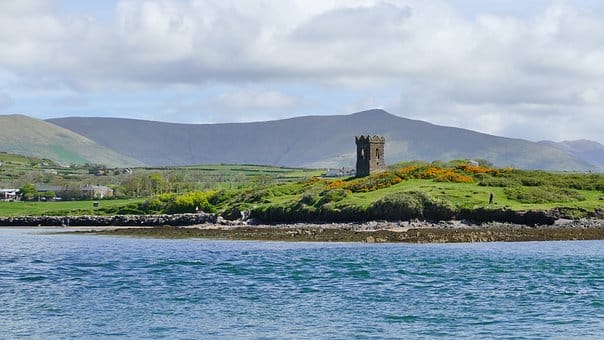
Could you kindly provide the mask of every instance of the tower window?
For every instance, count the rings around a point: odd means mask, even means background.
[[[379,149],[377,147],[376,150],[376,158],[379,159],[380,157],[379,153]]]

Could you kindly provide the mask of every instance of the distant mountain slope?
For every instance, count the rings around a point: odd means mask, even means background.
[[[577,140],[573,141],[565,141],[561,142],[543,141],[539,143],[553,147],[568,153],[577,158],[585,161],[599,168],[604,169],[604,145],[593,141],[585,140]]]
[[[445,160],[469,158],[487,159],[500,166],[514,166],[520,168],[554,169],[558,170],[569,169],[576,170],[593,168],[590,164],[573,157],[569,154],[554,147],[518,139],[498,137],[457,128],[439,126],[420,121],[407,119],[390,114],[382,110],[370,110],[348,115],[326,116],[310,116],[265,122],[191,125],[113,118],[62,118],[47,120],[52,123],[76,132],[120,153],[153,165],[171,165],[217,163],[245,163],[296,166],[330,167],[354,165],[356,150],[354,136],[362,134],[377,134],[386,136],[386,160],[390,163],[406,160]]]
[[[144,163],[132,158],[121,155],[110,149],[99,145],[87,138],[77,134],[69,130],[47,122],[21,115],[0,116],[0,151],[48,159],[64,164],[75,163],[100,163],[113,166],[132,166],[143,165]]]

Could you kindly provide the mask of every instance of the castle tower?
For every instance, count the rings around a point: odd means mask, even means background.
[[[368,176],[369,174],[385,170],[386,166],[384,158],[384,150],[385,138],[380,136],[362,136],[355,137],[357,148],[356,177],[361,177]]]

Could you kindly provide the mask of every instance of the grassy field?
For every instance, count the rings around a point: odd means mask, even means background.
[[[125,169],[113,168],[106,168],[101,165],[90,164],[65,167],[48,160],[5,153],[0,153],[0,188],[20,188],[26,184],[64,186],[75,188],[87,185],[102,185],[111,187],[117,196],[123,198],[146,197],[154,194],[170,192],[184,192],[198,190],[223,189],[238,189],[251,186],[290,182],[321,175],[324,170],[290,168],[256,165],[231,165],[227,164],[162,167],[146,167]],[[103,169],[102,175],[98,175],[97,169]]]
[[[120,196],[131,199],[106,200],[100,201],[100,208],[93,209],[91,201],[37,202],[0,202],[0,216],[34,215],[139,214],[194,212],[197,206],[203,211],[220,213],[227,217],[237,218],[242,210],[250,210],[253,216],[268,221],[321,221],[333,219],[428,218],[445,218],[467,210],[512,210],[517,211],[563,209],[573,216],[604,216],[604,174],[580,173],[558,173],[495,168],[468,165],[466,161],[443,163],[410,162],[391,165],[387,171],[362,178],[346,178],[330,179],[320,178],[324,170],[287,168],[252,165],[206,165],[175,167],[150,167],[130,169],[107,169],[105,176],[94,176],[88,167],[61,168],[48,161],[0,153],[0,160],[4,163],[0,170],[0,187],[9,187],[10,183],[68,183],[72,185],[98,184],[111,186]],[[48,169],[56,169],[56,174],[51,173]],[[494,199],[489,203],[491,193]]]
[[[101,215],[110,214],[113,210],[117,211],[120,208],[142,203],[145,199],[128,199],[126,200],[108,200],[96,201],[99,205],[97,208],[93,207],[93,201],[38,202],[0,202],[0,216],[6,216],[47,215]]]
[[[577,190],[586,200],[563,202],[531,203],[523,203],[517,200],[508,198],[505,192],[505,188],[497,187],[489,187],[481,186],[476,183],[451,183],[435,182],[432,180],[412,179],[396,185],[383,189],[371,192],[354,194],[341,201],[342,204],[352,204],[362,206],[367,206],[389,194],[397,192],[422,191],[435,198],[448,201],[454,204],[456,207],[473,209],[482,208],[505,208],[515,210],[541,210],[559,207],[581,208],[592,210],[600,207],[604,207],[604,193],[599,191]],[[492,204],[489,204],[489,198],[491,193],[493,193],[494,199]]]

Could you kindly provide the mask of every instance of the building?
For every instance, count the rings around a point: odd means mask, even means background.
[[[386,166],[384,158],[384,152],[385,138],[381,136],[362,136],[355,137],[357,148],[356,177],[362,177],[367,176],[373,173],[386,170]]]
[[[61,193],[68,190],[67,186],[61,185],[38,184],[37,184],[35,185],[37,193],[48,192],[54,192],[56,196],[60,196],[60,192]]]
[[[92,185],[88,185],[81,188],[81,189],[85,196],[90,198],[93,199],[100,199],[109,198],[113,196],[113,191],[111,188],[104,186]]]
[[[345,177],[354,176],[355,174],[355,170],[351,168],[341,167],[343,168],[335,169],[328,169],[324,177]]]
[[[0,189],[0,200],[7,201],[14,201],[20,199],[20,189]]]

